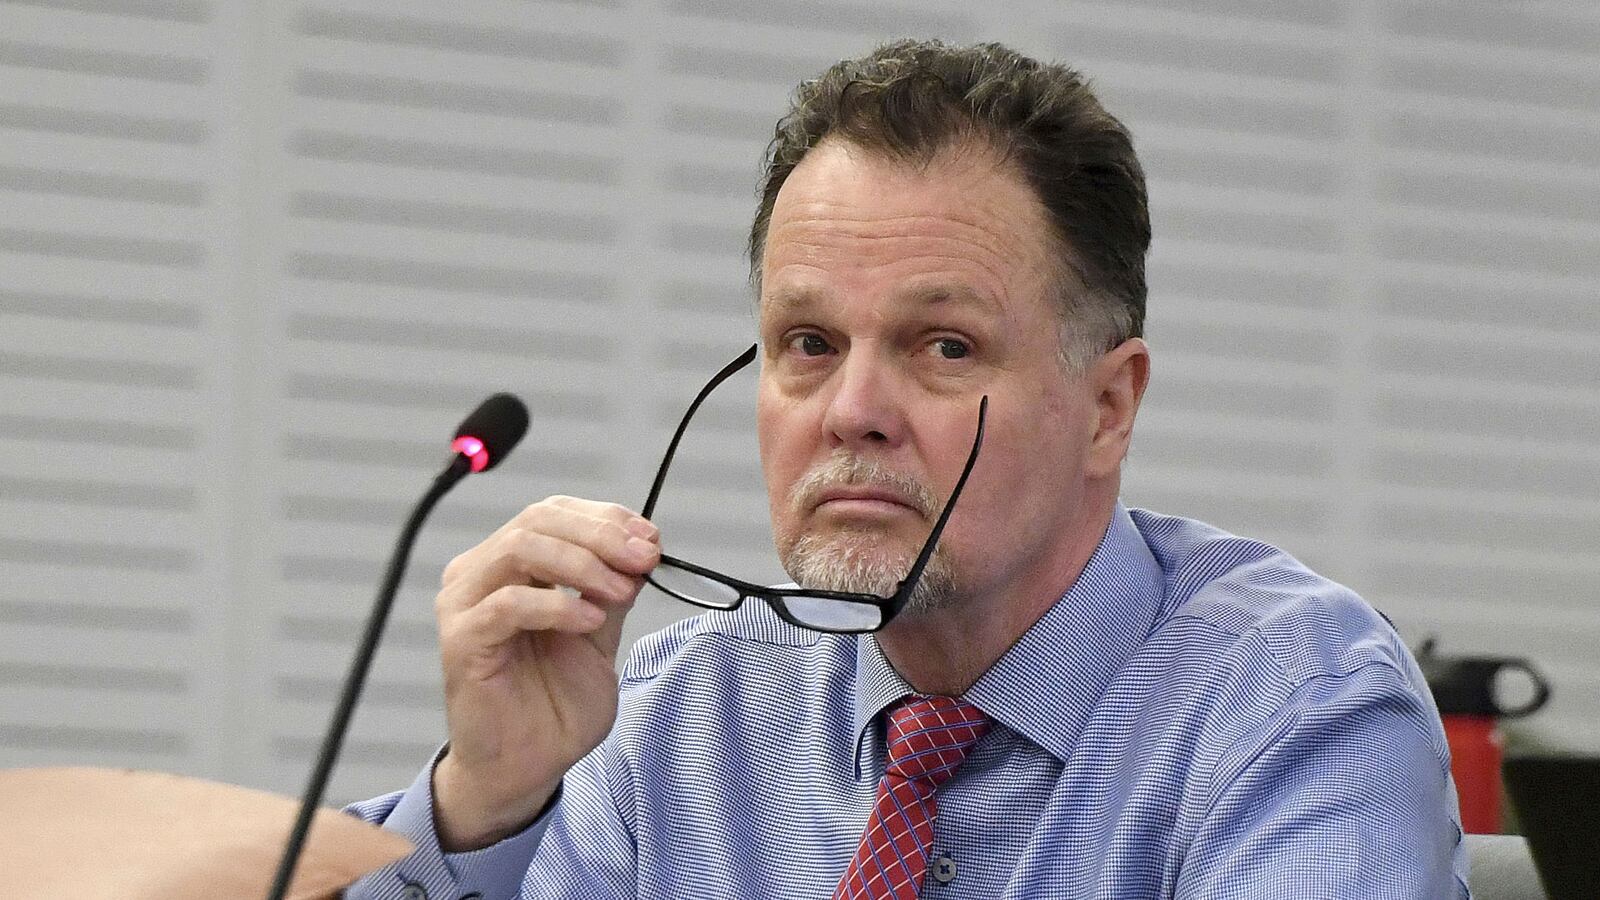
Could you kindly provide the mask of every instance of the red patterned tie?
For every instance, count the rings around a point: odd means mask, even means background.
[[[915,900],[926,873],[937,808],[934,791],[952,775],[989,726],[988,718],[972,704],[947,696],[907,696],[891,710],[888,733],[888,766],[879,786],[876,802],[856,853],[835,892],[833,900]]]

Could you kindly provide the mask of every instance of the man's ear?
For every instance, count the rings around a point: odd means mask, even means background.
[[[1086,473],[1092,476],[1103,477],[1115,474],[1127,452],[1136,415],[1149,379],[1150,369],[1150,355],[1148,345],[1141,338],[1130,338],[1095,361],[1087,374],[1095,393],[1096,426],[1086,462]]]

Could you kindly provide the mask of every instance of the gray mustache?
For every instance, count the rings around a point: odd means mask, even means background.
[[[889,469],[882,462],[841,451],[837,452],[825,462],[809,471],[791,490],[792,501],[796,508],[804,510],[814,507],[826,490],[842,486],[863,486],[886,490],[894,494],[899,501],[916,510],[925,517],[931,517],[937,510],[937,499],[931,490],[915,477]]]

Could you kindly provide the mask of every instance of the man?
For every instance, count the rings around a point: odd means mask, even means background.
[[[1358,598],[1269,546],[1118,504],[1119,472],[1150,369],[1142,329],[1148,224],[1143,179],[1128,136],[1073,72],[996,47],[897,42],[803,85],[774,139],[750,249],[760,306],[759,440],[780,558],[802,588],[896,596],[973,451],[986,398],[975,466],[906,604],[875,634],[831,634],[797,626],[796,604],[754,602],[697,617],[638,643],[617,682],[613,668],[622,619],[671,537],[622,507],[558,496],[533,505],[447,567],[438,603],[450,742],[410,789],[357,807],[363,817],[412,834],[419,852],[352,891],[358,897],[977,897],[1465,897],[1465,867],[1442,728],[1416,667],[1392,629]]]

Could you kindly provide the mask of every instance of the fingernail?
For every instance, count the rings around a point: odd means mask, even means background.
[[[639,517],[634,517],[628,521],[626,528],[629,532],[637,537],[647,541],[652,540],[658,535],[659,531],[655,525],[647,520]]]
[[[655,544],[637,537],[632,537],[627,540],[626,546],[629,552],[636,557],[640,559],[648,559],[655,553]]]

